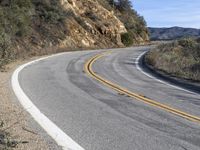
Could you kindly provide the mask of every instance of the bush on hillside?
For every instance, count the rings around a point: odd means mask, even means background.
[[[11,57],[11,52],[10,48],[11,42],[10,36],[3,32],[1,32],[0,35],[0,67],[9,61],[8,58]]]
[[[128,32],[121,35],[122,42],[125,46],[129,46],[133,45],[134,40],[133,42],[133,36],[132,32]]]
[[[9,53],[7,52],[10,47],[11,41],[9,36],[3,32],[1,32],[0,35],[0,58],[8,57],[9,55]]]
[[[132,7],[131,1],[129,0],[117,0],[119,1],[115,1],[110,4],[114,3],[116,7],[118,10],[123,12],[126,11],[131,11]]]
[[[124,23],[124,24],[128,32],[132,32],[128,35],[132,35],[132,38],[136,41],[135,36],[139,37],[145,40],[149,40],[146,38],[148,34],[147,25],[143,17],[138,14],[133,8],[132,10],[132,5],[130,1],[128,0],[120,0],[117,5],[121,5],[122,6],[116,8],[120,11],[119,19]],[[137,41],[133,42],[135,43],[139,42]],[[135,34],[130,34],[133,33]]]
[[[184,38],[179,40],[178,39],[178,44],[183,47],[186,48],[191,48],[195,47],[196,43],[197,43],[194,39],[190,38]]]
[[[127,37],[132,36],[133,42],[133,43],[137,43],[141,42],[136,40],[139,39],[139,38],[144,40],[148,40],[148,32],[146,23],[143,17],[141,16],[133,9],[132,4],[130,0],[98,0],[100,4],[101,4],[106,8],[111,11],[114,11],[116,15],[124,24],[126,28],[129,33]],[[122,38],[124,38],[123,36]],[[137,36],[138,38],[136,38]],[[135,34],[132,34],[133,33]]]
[[[62,9],[61,10],[59,5],[56,1],[52,0],[54,1],[43,0],[45,1],[36,0],[33,0],[32,2],[35,8],[35,10],[41,19],[43,19],[45,22],[50,23],[56,24],[57,23],[63,23],[64,19],[65,19],[65,15],[66,15],[64,11]]]
[[[14,35],[21,36],[25,36],[29,30],[30,20],[31,11],[30,13],[31,5],[30,7],[31,3],[29,0],[25,1],[15,0],[10,2],[9,6],[4,6],[0,8],[0,22],[1,22],[0,26],[0,30],[4,30],[5,33],[11,36],[16,36]]]
[[[12,55],[11,48],[14,47],[15,42],[17,39],[21,41],[30,37],[32,32],[33,31],[35,26],[33,25],[34,23],[43,24],[44,28],[40,26],[41,31],[43,35],[45,26],[47,28],[51,25],[56,25],[62,23],[66,16],[65,11],[61,9],[60,8],[59,3],[55,0],[43,0],[45,1],[37,0],[13,0],[11,1],[7,1],[0,3],[0,53],[1,63],[3,59],[11,58]],[[45,35],[44,35],[44,37],[51,38]]]
[[[158,46],[147,54],[145,57],[146,64],[147,63],[155,68],[155,69],[160,70],[171,75],[187,79],[191,79],[193,80],[200,81],[200,43],[197,42],[199,41],[191,38],[185,38],[166,44],[162,44]]]

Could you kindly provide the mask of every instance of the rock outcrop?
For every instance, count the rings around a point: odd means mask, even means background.
[[[145,21],[134,11],[130,7],[129,11],[121,12],[115,9],[110,5],[109,0],[13,0],[15,1],[7,0],[0,0],[0,43],[0,65],[3,64],[12,59],[32,55],[37,55],[48,54],[58,52],[58,49],[63,51],[78,49],[88,49],[92,48],[96,49],[101,48],[108,48],[130,46],[128,45],[124,45],[124,40],[134,40],[133,44],[143,43],[148,40],[148,36]],[[123,37],[129,37],[126,39]]]
[[[72,43],[75,45],[86,47],[106,47],[106,45],[115,46],[124,46],[121,42],[121,36],[119,36],[123,33],[126,33],[127,31],[123,23],[114,15],[112,11],[109,11],[99,4],[97,1],[93,0],[60,0],[61,4],[63,8],[67,11],[72,13],[73,15],[66,23],[66,24],[70,30],[70,37],[68,36],[65,41],[64,41],[62,46],[68,46],[67,43],[67,39],[69,41],[73,41]]]

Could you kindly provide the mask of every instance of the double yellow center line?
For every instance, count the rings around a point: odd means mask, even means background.
[[[130,91],[121,86],[111,82],[106,79],[105,79],[93,71],[92,67],[95,62],[99,59],[100,59],[110,52],[106,52],[104,53],[98,54],[93,57],[86,62],[84,66],[84,69],[85,73],[94,79],[98,81],[104,85],[120,93],[128,96],[143,102],[147,104],[155,107],[166,111],[181,117],[187,119],[191,121],[200,123],[200,118],[198,117],[187,113],[176,109],[166,105],[158,102],[154,100],[144,97],[136,93]]]

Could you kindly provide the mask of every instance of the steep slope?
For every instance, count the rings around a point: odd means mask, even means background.
[[[177,27],[173,27],[171,28],[149,28],[150,36],[151,40],[170,40],[186,37],[199,37],[200,35],[200,29],[188,28]]]
[[[114,16],[114,14],[97,3],[99,2],[92,0],[84,0],[80,1],[76,0],[62,0],[60,4],[64,7],[65,11],[71,12],[72,16],[71,17],[66,24],[66,25],[70,31],[70,37],[66,40],[70,39],[75,42],[71,42],[75,44],[72,46],[77,46],[75,45],[86,47],[108,47],[109,44],[111,47],[118,46],[122,46],[121,39],[120,35],[127,32],[126,29],[121,21]]]
[[[117,0],[119,1],[111,0],[98,0],[99,3],[103,6],[110,11],[112,11],[124,24],[128,32],[126,34],[122,34],[122,41],[126,40],[128,39],[126,38],[131,38],[127,40],[130,40],[135,44],[145,43],[145,42],[149,41],[149,35],[147,27],[146,22],[143,17],[138,14],[134,9],[134,7],[132,7],[131,1],[127,0]],[[125,43],[128,41],[124,41],[126,42],[122,42],[126,45],[132,45]]]
[[[95,48],[122,47],[124,46],[124,41],[133,40],[135,44],[142,43],[148,41],[148,36],[145,21],[139,16],[137,16],[135,11],[128,12],[124,11],[115,11],[110,5],[109,0],[104,0],[105,3],[95,0],[43,0],[44,1],[36,0],[1,0],[0,5],[0,66],[4,64],[11,59],[20,57],[24,57],[28,55],[38,55],[58,52],[62,47],[62,50],[72,49]],[[133,24],[129,27],[129,19]],[[130,16],[130,19],[126,17]]]

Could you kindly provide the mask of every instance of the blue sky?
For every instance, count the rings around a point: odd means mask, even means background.
[[[140,15],[144,16],[145,20],[146,20],[149,27],[165,27],[178,26],[187,27],[200,28],[200,0],[132,0],[133,4],[133,7],[137,10]]]

